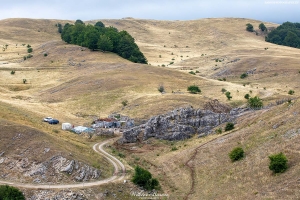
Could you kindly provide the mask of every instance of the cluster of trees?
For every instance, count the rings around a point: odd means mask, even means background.
[[[298,48],[300,48],[300,23],[296,23],[286,22],[279,26],[275,29],[270,32],[265,39],[268,42],[274,43],[279,45],[283,45]]]
[[[252,24],[248,23],[246,25],[246,30],[250,32],[254,32],[254,28]],[[264,31],[268,31],[267,30],[266,26],[262,23],[259,24],[259,29],[264,32]]]
[[[65,24],[62,30],[60,30],[61,25],[58,25],[59,30],[57,31],[61,32],[61,36],[62,40],[70,44],[74,44],[86,47],[92,50],[100,50],[104,51],[113,52],[124,58],[136,63],[140,63],[147,64],[147,60],[136,44],[134,39],[128,32],[124,31],[119,32],[116,28],[112,27],[106,27],[101,21],[97,22],[94,26],[89,24],[90,25],[86,25],[80,20],[76,20],[74,25],[69,23]]]

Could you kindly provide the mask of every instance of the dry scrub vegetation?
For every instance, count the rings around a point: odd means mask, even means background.
[[[169,194],[171,199],[259,199],[272,198],[276,199],[299,198],[299,146],[298,142],[299,134],[289,134],[294,130],[299,130],[299,73],[299,49],[275,45],[264,41],[264,36],[260,33],[256,35],[245,30],[247,23],[251,23],[258,30],[259,21],[245,19],[226,18],[222,19],[207,19],[188,21],[164,21],[129,19],[115,20],[101,20],[107,26],[111,25],[119,29],[128,31],[135,39],[141,50],[151,65],[134,64],[111,53],[93,52],[85,48],[62,42],[54,24],[70,22],[59,20],[9,19],[0,21],[0,46],[8,45],[4,52],[0,50],[0,113],[1,123],[13,124],[4,128],[1,134],[8,134],[0,142],[6,142],[18,132],[25,132],[34,129],[39,136],[34,139],[28,136],[25,145],[39,146],[41,141],[47,141],[53,150],[66,154],[70,152],[81,161],[92,164],[95,156],[91,148],[92,144],[102,139],[96,138],[91,140],[60,130],[60,126],[51,126],[42,122],[42,117],[50,116],[79,125],[91,122],[93,116],[105,117],[112,112],[118,112],[136,119],[137,122],[147,119],[151,116],[164,113],[175,108],[190,105],[201,108],[207,100],[216,99],[234,106],[246,105],[245,94],[262,98],[265,105],[287,98],[293,98],[292,102],[252,113],[239,119],[235,129],[226,135],[214,135],[203,138],[195,138],[178,142],[168,142],[152,140],[147,144],[135,144],[115,147],[127,157],[123,158],[132,166],[139,164],[148,169],[160,182],[165,193]],[[289,169],[283,174],[275,177],[268,168],[268,155],[282,151],[289,158]],[[231,164],[227,153],[239,145],[245,149],[245,159]],[[195,84],[202,90],[201,94],[191,94],[186,91],[187,87]],[[32,45],[33,57],[24,61],[23,57],[28,55],[26,44]],[[222,92],[222,88],[230,91],[233,98],[229,101]],[[244,79],[240,79],[240,75],[250,70],[255,72]],[[162,94],[157,90],[160,85],[164,86],[166,93]],[[275,27],[277,24],[265,23],[266,27]],[[100,160],[100,166],[107,163],[96,155]],[[110,167],[106,166],[106,175],[110,174]],[[126,106],[121,105],[124,100],[129,101]],[[295,94],[289,95],[288,90],[294,90]],[[27,79],[26,85],[21,81]],[[16,71],[12,76],[11,71]]]

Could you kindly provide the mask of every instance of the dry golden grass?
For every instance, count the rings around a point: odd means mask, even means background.
[[[226,18],[222,19],[205,19],[189,21],[164,21],[131,19],[113,20],[102,20],[106,26],[112,25],[120,30],[125,30],[132,34],[151,65],[134,64],[111,53],[92,52],[84,48],[62,42],[55,26],[58,22],[63,24],[70,21],[53,20],[9,19],[0,21],[0,46],[10,45],[0,55],[0,100],[1,118],[41,130],[53,138],[53,127],[41,122],[42,117],[50,116],[79,125],[92,122],[92,115],[104,117],[112,112],[119,112],[140,121],[154,115],[161,114],[178,107],[189,105],[198,108],[211,99],[218,99],[234,106],[246,104],[244,95],[248,93],[263,98],[265,105],[289,97],[298,98],[300,93],[299,86],[299,49],[292,48],[266,43],[262,34],[257,35],[245,31],[245,24],[252,23],[256,30],[260,21],[244,19]],[[232,134],[225,136],[215,135],[200,139],[196,138],[172,144],[153,140],[152,146],[140,146],[144,151],[138,153],[123,151],[133,156],[124,158],[131,164],[140,164],[146,167],[161,181],[164,191],[171,195],[171,199],[182,199],[186,197],[194,179],[195,189],[189,199],[216,199],[291,198],[299,196],[299,186],[295,177],[299,177],[299,145],[295,142],[297,138],[285,139],[282,135],[292,128],[299,128],[297,115],[293,115],[300,107],[296,101],[290,109],[285,105],[263,112],[257,112],[238,121],[237,128]],[[57,144],[58,149],[68,140],[72,145],[63,151],[77,152],[79,158],[91,163],[92,157],[88,157],[92,141],[61,131],[60,133],[62,142]],[[273,176],[267,168],[268,154],[284,151],[290,160],[290,170],[279,176]],[[230,163],[227,154],[235,145],[242,145],[246,150],[246,158],[239,163]],[[198,146],[217,137],[221,137],[200,147],[194,159],[189,165],[195,166],[195,177],[191,177],[190,170],[185,164],[193,155]],[[203,93],[195,95],[187,93],[187,86],[197,84]],[[27,55],[27,43],[33,47],[33,57],[24,61],[22,57]],[[231,92],[233,98],[229,102],[221,91],[222,87]],[[255,73],[244,79],[240,79],[240,74],[255,68]],[[164,85],[166,93],[161,95],[157,89],[159,85]],[[282,124],[278,129],[271,128],[275,123]],[[128,100],[128,105],[123,108],[121,101]],[[199,71],[196,75],[188,74],[190,70]],[[265,23],[267,27],[275,27],[277,24]],[[291,89],[296,93],[292,96],[286,93]],[[175,144],[177,151],[170,151]],[[17,72],[13,75],[9,74],[13,70]],[[225,77],[227,81],[217,81]],[[23,79],[27,80],[26,84],[21,83]],[[76,145],[82,148],[79,153]],[[223,62],[215,62],[219,58]],[[137,160],[136,156],[144,159]]]

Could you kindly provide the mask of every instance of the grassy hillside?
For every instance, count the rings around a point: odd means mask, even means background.
[[[300,196],[298,180],[300,167],[299,166],[299,146],[298,141],[300,136],[299,117],[299,111],[300,105],[297,99],[290,104],[286,103],[279,106],[259,111],[252,112],[239,118],[234,130],[217,135],[212,135],[202,138],[193,138],[188,140],[177,142],[158,141],[151,138],[149,142],[142,144],[128,144],[124,146],[119,146],[119,151],[128,157],[128,162],[132,165],[140,165],[150,170],[163,186],[164,192],[170,194],[170,199],[281,199],[294,199]],[[278,153],[282,152],[288,157],[288,170],[282,174],[274,175],[269,168],[269,155]],[[245,152],[245,158],[240,161],[232,163],[228,155],[231,150],[236,147],[242,147]],[[219,126],[224,130],[225,125]]]
[[[134,19],[102,20],[106,26],[110,25],[129,32],[135,40],[151,65],[134,64],[111,53],[93,52],[85,48],[62,42],[55,26],[58,22],[63,24],[71,21],[20,19],[0,20],[0,44],[3,48],[0,52],[0,117],[3,123],[16,124],[17,129],[21,130],[25,127],[41,132],[41,140],[53,141],[51,148],[67,153],[72,151],[79,159],[91,164],[93,155],[89,152],[92,144],[100,139],[89,140],[63,131],[56,132],[60,129],[41,122],[42,117],[50,116],[78,125],[91,122],[94,116],[104,117],[113,112],[118,112],[140,121],[147,119],[151,116],[164,113],[175,108],[190,105],[200,109],[207,100],[217,99],[234,107],[246,104],[245,93],[262,98],[265,105],[292,97],[292,105],[288,103],[252,113],[239,119],[236,130],[227,135],[215,135],[203,138],[196,138],[175,143],[151,140],[148,144],[135,144],[118,148],[123,151],[129,164],[139,164],[149,169],[161,182],[165,192],[171,195],[172,199],[205,199],[274,198],[295,197],[300,189],[296,179],[299,175],[299,148],[296,142],[299,134],[289,136],[291,129],[298,130],[299,91],[299,49],[292,48],[266,43],[263,34],[258,29],[260,21],[245,19],[226,18],[222,19],[205,19],[189,21],[163,21]],[[268,155],[281,151],[285,153],[290,161],[288,171],[280,176],[273,176],[268,168]],[[241,162],[231,163],[227,155],[229,151],[237,145],[244,147],[247,156]],[[201,94],[191,94],[186,91],[187,87],[196,84],[203,90]],[[246,32],[246,23],[252,23],[259,34]],[[33,49],[33,57],[25,60],[28,43]],[[233,97],[229,102],[221,91],[222,87],[230,92]],[[242,80],[240,75],[248,71],[254,72]],[[162,94],[157,90],[160,85],[164,86],[166,93]],[[266,27],[275,27],[277,24],[265,23]],[[289,95],[288,90],[295,90],[295,95]],[[121,105],[124,100],[128,100],[128,106]],[[4,132],[14,133],[13,128]],[[138,152],[130,150],[133,145]],[[175,145],[178,150],[170,151]],[[97,20],[85,23],[96,23]],[[191,75],[190,70],[197,74]],[[11,71],[16,71],[12,76]]]

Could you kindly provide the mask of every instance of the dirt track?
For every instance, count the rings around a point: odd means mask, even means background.
[[[21,183],[5,181],[0,180],[0,184],[5,184],[23,188],[40,189],[57,189],[76,188],[80,188],[87,187],[96,186],[109,183],[110,182],[114,182],[122,180],[125,176],[126,170],[124,165],[115,157],[109,154],[103,150],[103,146],[112,141],[114,139],[110,139],[105,141],[101,143],[98,143],[93,146],[93,150],[99,154],[103,155],[107,160],[113,164],[115,170],[113,176],[103,180],[92,182],[77,183],[71,184],[55,184],[51,185],[47,184],[35,184]]]

